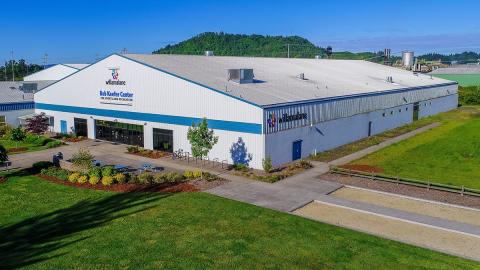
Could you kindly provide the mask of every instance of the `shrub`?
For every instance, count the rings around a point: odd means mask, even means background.
[[[269,157],[264,158],[266,159],[262,159],[262,166],[264,170],[266,173],[270,173],[270,172],[272,168],[272,165],[271,158]]]
[[[6,136],[8,137],[12,129],[11,126],[4,124],[2,125],[0,125],[0,137]]]
[[[127,176],[121,173],[117,173],[114,177],[114,178],[116,182],[121,184],[126,183],[127,178],[125,177]]]
[[[193,173],[193,178],[197,179],[202,177],[202,171],[199,170],[195,170]]]
[[[26,133],[26,135],[24,141],[28,143],[33,143],[31,144],[35,143],[35,141],[40,137],[37,135],[35,135],[31,133]]]
[[[205,179],[207,181],[213,181],[218,179],[219,178],[215,175],[207,172],[203,172],[203,179]]]
[[[54,165],[53,164],[53,163],[49,161],[39,161],[41,162],[37,162],[32,165],[32,169],[33,173],[37,173],[43,170],[44,169],[48,168]]]
[[[75,173],[70,174],[68,177],[68,181],[72,183],[78,182],[77,181],[80,176],[80,174],[75,172]]]
[[[233,169],[237,171],[248,171],[248,166],[245,164],[239,163],[237,163],[233,165]]]
[[[190,171],[185,171],[183,174],[184,178],[189,179],[193,179],[194,177],[194,172]]]
[[[154,182],[155,184],[159,184],[166,183],[167,181],[166,175],[164,174],[158,174],[154,175],[153,183]]]
[[[137,146],[128,146],[127,148],[127,152],[130,153],[135,153],[139,152],[139,147]]]
[[[2,145],[0,143],[0,164],[2,164],[7,161],[9,160],[8,155],[6,148]]]
[[[103,176],[101,181],[102,185],[107,186],[109,186],[113,183],[114,179],[113,177],[109,176]]]
[[[171,183],[178,182],[182,181],[183,180],[183,176],[176,172],[171,172],[166,174],[166,181]]]
[[[116,173],[116,169],[115,171],[114,167],[110,166],[107,166],[103,167],[101,172],[103,176],[114,176]]]
[[[152,174],[145,172],[143,172],[137,176],[137,183],[142,184],[149,184],[153,182],[154,178]]]
[[[95,185],[99,183],[100,179],[100,177],[93,175],[94,176],[90,176],[89,181],[90,184]]]
[[[47,142],[45,146],[48,148],[54,148],[62,145],[63,143],[61,141],[55,140],[51,140],[53,141],[49,141],[48,144]]]
[[[88,182],[88,180],[89,180],[87,175],[82,175],[78,178],[77,182],[81,184],[84,184]]]
[[[102,169],[100,167],[94,166],[89,169],[87,173],[90,177],[95,176],[99,178],[103,177],[102,176]]]
[[[53,177],[57,178],[61,180],[67,180],[69,176],[69,171],[67,171],[67,170],[55,167],[50,167],[41,170],[41,174],[44,175]]]
[[[303,168],[305,169],[312,168],[313,166],[309,161],[305,160],[304,161],[303,159],[299,161],[299,165]]]
[[[87,149],[81,148],[77,153],[73,154],[71,160],[74,165],[81,170],[88,170],[92,165],[93,156]]]
[[[39,146],[43,146],[50,142],[54,141],[53,140],[49,138],[42,136],[37,136],[37,138],[32,142],[36,145]]]

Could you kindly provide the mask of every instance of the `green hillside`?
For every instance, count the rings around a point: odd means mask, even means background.
[[[290,50],[290,58],[313,58],[317,55],[327,58],[326,49],[315,45],[306,39],[298,36],[273,36],[234,34],[206,32],[193,37],[189,39],[173,45],[168,45],[160,49],[152,52],[156,54],[178,54],[201,55],[207,50],[212,51],[218,56],[245,56],[268,57],[287,57]],[[374,53],[372,52],[356,53],[346,52],[334,52],[331,58],[338,59],[371,59],[375,61],[383,61],[383,52]]]

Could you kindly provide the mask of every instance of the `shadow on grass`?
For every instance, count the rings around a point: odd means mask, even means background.
[[[64,255],[66,253],[57,253],[54,255],[51,253],[65,247],[88,238],[89,237],[76,238],[74,234],[97,227],[105,225],[112,220],[147,210],[154,207],[151,203],[169,196],[169,194],[161,193],[119,193],[111,196],[98,199],[84,200],[78,202],[68,207],[48,213],[29,218],[17,223],[8,225],[0,228],[0,269],[13,269],[29,265]]]

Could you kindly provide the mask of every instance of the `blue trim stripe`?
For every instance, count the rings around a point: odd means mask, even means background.
[[[198,123],[202,121],[202,118],[198,118],[178,116],[156,114],[135,112],[131,112],[114,110],[91,108],[71,106],[40,103],[35,103],[35,108],[38,109],[65,112],[101,116],[107,117],[127,119],[141,121],[162,123],[186,126],[190,126],[194,123]],[[255,123],[236,122],[230,121],[207,119],[209,127],[213,129],[232,131],[256,134],[262,134],[262,125]]]
[[[20,103],[10,103],[0,104],[0,111],[8,111],[21,110],[34,109],[34,102],[24,102]]]

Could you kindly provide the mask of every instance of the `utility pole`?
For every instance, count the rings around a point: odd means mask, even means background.
[[[11,61],[12,65],[12,81],[15,81],[14,76],[14,64],[13,53],[13,49],[11,52],[11,57],[12,61],[11,59],[12,63]]]
[[[127,48],[123,48],[121,52],[121,54],[127,54],[128,53]]]
[[[45,53],[43,59],[44,68],[45,70],[47,63],[48,59],[48,55],[49,54]]]
[[[7,81],[8,80],[7,75],[7,62],[5,59],[4,63],[5,63],[4,69],[4,73],[5,81]]]
[[[287,44],[287,58],[290,58],[290,44]]]

